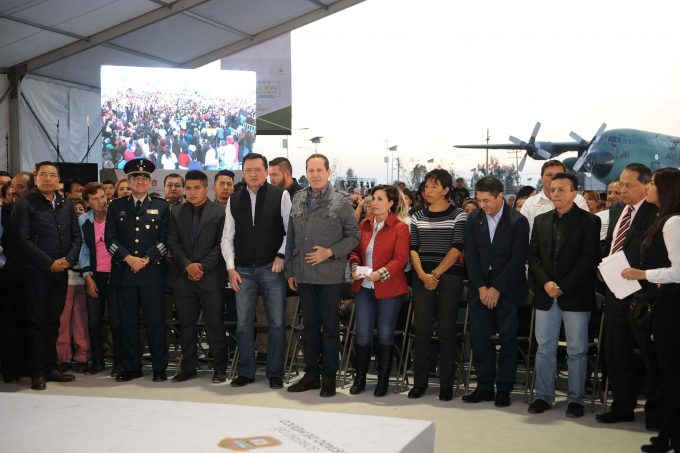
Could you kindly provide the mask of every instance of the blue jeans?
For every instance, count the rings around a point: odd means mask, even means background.
[[[241,278],[240,291],[236,294],[237,326],[237,338],[240,354],[240,361],[237,375],[253,379],[255,375],[254,346],[254,324],[256,302],[258,294],[262,294],[268,319],[267,378],[283,378],[285,339],[285,318],[286,282],[283,272],[275,273],[271,271],[272,263],[263,266],[255,267],[247,267],[237,266],[236,270]]]
[[[374,290],[363,287],[361,287],[354,300],[355,304],[355,313],[357,337],[356,343],[361,346],[370,346],[372,343],[374,330],[377,320],[378,340],[378,344],[387,346],[394,344],[394,333],[398,316],[404,299],[403,296],[399,296],[382,299],[376,299]]]
[[[556,356],[561,324],[564,321],[568,359],[568,402],[573,402],[583,405],[587,367],[588,335],[588,325],[591,313],[587,312],[563,311],[559,308],[557,301],[553,301],[552,307],[548,310],[536,310],[536,318],[535,335],[538,346],[535,364],[536,379],[535,386],[537,398],[552,404],[555,398],[555,380],[557,363]]]

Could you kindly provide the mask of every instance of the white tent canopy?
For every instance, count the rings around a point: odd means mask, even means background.
[[[87,149],[85,116],[92,118],[91,141],[96,136],[98,123],[100,65],[196,68],[272,38],[356,4],[364,0],[183,0],[0,0],[0,72],[6,74],[0,78],[0,132],[3,142],[0,146],[0,169],[9,168],[14,172],[29,168],[34,162],[45,159],[56,160],[56,151],[47,136],[56,144],[56,124],[59,119],[59,147],[65,160],[80,162]],[[92,149],[99,150],[97,143]]]

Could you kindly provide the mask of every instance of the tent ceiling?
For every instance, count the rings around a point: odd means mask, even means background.
[[[156,66],[165,67],[197,67],[349,7],[364,0],[77,0],[0,0],[0,68],[1,72],[31,73],[99,88],[100,65]]]

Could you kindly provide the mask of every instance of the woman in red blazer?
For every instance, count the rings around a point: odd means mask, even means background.
[[[394,331],[404,297],[408,290],[404,269],[409,259],[409,227],[398,219],[396,212],[398,207],[399,193],[397,187],[381,185],[374,188],[372,206],[368,217],[360,223],[361,240],[359,245],[349,256],[354,281],[356,329],[357,333],[355,346],[356,356],[356,376],[349,393],[355,395],[361,393],[366,387],[366,373],[370,359],[374,330],[377,324],[379,345],[378,360],[378,383],[374,392],[374,396],[385,396],[388,388],[394,348]],[[369,271],[362,273],[358,266],[369,267]]]

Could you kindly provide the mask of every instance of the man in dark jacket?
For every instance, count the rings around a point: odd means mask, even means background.
[[[591,311],[595,308],[596,270],[599,259],[599,240],[600,218],[578,207],[574,203],[578,181],[574,175],[559,172],[553,177],[550,193],[555,209],[539,215],[535,218],[530,247],[529,267],[530,283],[535,295],[534,302],[536,308],[535,329],[538,346],[536,357],[536,398],[528,408],[529,413],[538,414],[550,408],[555,398],[556,356],[561,327],[563,322],[567,344],[569,381],[567,417],[574,418],[582,417],[587,367],[588,327]]]
[[[168,283],[173,290],[174,301],[180,323],[180,341],[182,348],[181,370],[173,377],[173,382],[183,382],[196,376],[198,363],[197,344],[197,327],[199,308],[202,310],[208,341],[214,362],[213,384],[226,381],[227,353],[227,345],[224,327],[224,289],[227,283],[225,267],[220,248],[225,214],[225,209],[218,204],[208,199],[208,182],[206,174],[196,169],[186,172],[186,194],[187,202],[176,207],[171,213],[168,232],[168,243],[172,252],[173,260],[169,268]]]
[[[463,396],[463,402],[478,403],[482,401],[495,401],[497,407],[510,406],[510,394],[515,378],[517,358],[518,305],[529,295],[525,271],[525,264],[528,256],[529,228],[527,219],[505,203],[502,182],[491,175],[477,181],[475,188],[481,208],[475,211],[468,217],[465,234],[465,260],[469,275],[470,331],[478,379],[478,387],[473,393]],[[489,340],[497,327],[501,347],[498,357],[498,378],[496,383],[496,353]],[[494,399],[494,383],[497,388]]]
[[[46,387],[46,380],[61,382],[73,380],[74,376],[61,373],[56,368],[56,340],[59,328],[59,318],[64,307],[68,283],[68,275],[66,271],[77,262],[82,242],[82,238],[77,218],[71,203],[57,192],[59,184],[59,170],[53,162],[42,162],[35,165],[34,173],[37,190],[16,205],[13,218],[17,229],[17,239],[23,262],[28,289],[27,307],[31,350],[30,366],[32,377],[31,389],[43,391]]]

